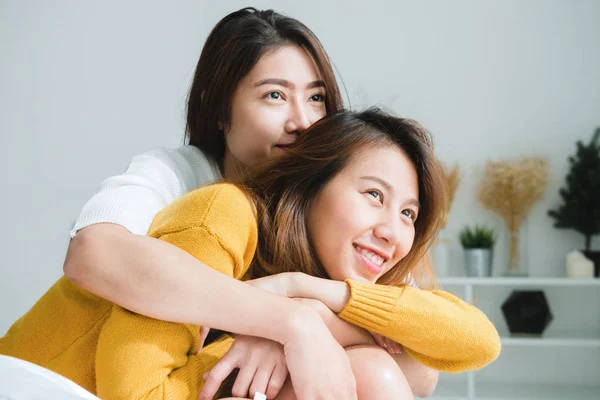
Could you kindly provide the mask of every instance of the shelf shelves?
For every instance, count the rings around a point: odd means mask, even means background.
[[[600,386],[557,385],[543,384],[545,385],[523,384],[516,384],[508,382],[495,383],[489,382],[477,384],[476,399],[497,400],[504,400],[508,399],[515,400],[556,400],[560,399],[597,400],[600,396]]]
[[[593,347],[600,348],[600,334],[596,333],[578,332],[560,332],[556,333],[552,332],[545,333],[542,337],[510,336],[501,332],[501,338],[503,346],[525,346],[529,347],[536,346],[550,346],[573,347]]]
[[[458,380],[454,379],[448,380],[442,379],[448,377],[442,377],[439,382],[433,395],[427,400],[467,400],[466,387],[466,382],[463,380]]]
[[[450,285],[494,286],[509,286],[532,287],[594,287],[600,288],[600,278],[577,279],[571,278],[549,277],[520,277],[516,278],[504,277],[475,278],[469,277],[441,277],[438,282],[443,286]]]
[[[600,397],[600,386],[569,385],[533,384],[522,384],[510,382],[477,382],[474,400],[561,400],[566,399],[589,400],[598,400]],[[464,387],[461,388],[454,383],[450,384],[443,384],[441,382],[430,400],[469,400]]]
[[[576,279],[561,277],[490,277],[486,278],[464,277],[441,277],[438,282],[442,288],[456,294],[468,302],[475,302],[492,320],[502,321],[500,305],[506,297],[506,293],[516,290],[544,290],[553,308],[555,319],[542,336],[529,336],[511,335],[504,321],[497,324],[503,347],[503,352],[493,371],[479,372],[472,371],[456,376],[441,375],[437,389],[431,399],[436,400],[550,400],[566,399],[600,400],[600,381],[594,378],[599,368],[597,358],[600,351],[600,325],[597,320],[600,309],[600,278]],[[551,354],[560,354],[563,358],[560,364],[553,364]],[[528,379],[532,381],[527,383],[519,383]]]

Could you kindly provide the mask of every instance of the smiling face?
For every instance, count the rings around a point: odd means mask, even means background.
[[[350,279],[374,282],[407,255],[412,246],[415,235],[415,223],[419,208],[418,202],[419,190],[417,173],[412,163],[403,151],[396,146],[388,145],[367,148],[351,159],[347,166],[328,183],[324,187],[314,200],[309,210],[307,220],[307,228],[317,256],[330,278],[336,280]]]
[[[302,48],[290,45],[265,53],[254,67],[240,82],[233,95],[231,109],[231,123],[225,129],[226,150],[224,161],[224,176],[235,181],[243,167],[251,167],[264,160],[282,154],[298,135],[312,124],[326,115],[324,83],[312,60]]]

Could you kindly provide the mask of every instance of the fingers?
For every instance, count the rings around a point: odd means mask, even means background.
[[[265,391],[261,393],[265,393],[268,399],[274,399],[279,393],[283,386],[286,381],[288,375],[288,371],[287,367],[285,363],[277,363],[271,375],[269,382]]]
[[[387,344],[384,337],[376,333],[371,332],[370,331],[371,335],[377,344],[379,346],[383,348],[387,348]]]
[[[201,327],[200,332],[200,340],[198,349],[196,353],[197,354],[200,352],[204,345],[204,343],[209,333],[210,329],[211,328],[205,327]]]
[[[400,344],[388,338],[384,338],[386,345],[385,349],[389,352],[388,353],[393,355],[395,354],[399,354],[402,352],[402,348]]]
[[[376,333],[370,332],[376,343],[390,354],[398,354],[402,353],[403,349],[401,345],[393,340]]]
[[[233,359],[229,352],[208,372],[204,376],[205,383],[199,396],[199,400],[211,400],[217,392],[221,384],[229,375],[234,369],[238,367],[236,363],[232,361]]]
[[[274,364],[265,364],[256,370],[256,374],[254,376],[250,387],[249,388],[249,394],[252,399],[256,392],[266,393],[268,383],[272,375],[274,368]]]
[[[232,388],[232,395],[238,397],[247,397],[250,386],[256,373],[256,366],[247,366],[247,365],[240,369],[235,382]]]

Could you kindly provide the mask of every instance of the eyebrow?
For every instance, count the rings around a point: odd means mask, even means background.
[[[296,86],[288,80],[283,79],[271,78],[261,80],[254,84],[254,87],[257,87],[270,84],[282,86],[288,88],[293,88]],[[306,85],[306,89],[309,89],[321,87],[325,87],[325,84],[323,80],[318,80],[310,82]]]
[[[381,178],[374,176],[363,176],[359,179],[365,180],[374,181],[382,185],[387,190],[391,192],[395,191],[391,184],[385,180]],[[418,208],[420,208],[420,202],[415,198],[409,198],[404,201],[404,204],[408,205],[412,205]]]

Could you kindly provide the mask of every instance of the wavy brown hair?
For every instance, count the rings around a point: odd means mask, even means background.
[[[394,146],[402,150],[408,156],[416,170],[418,176],[420,209],[418,218],[415,223],[415,235],[412,248],[401,261],[378,280],[380,284],[399,285],[405,283],[409,272],[413,271],[426,252],[438,230],[442,220],[445,201],[444,181],[441,168],[435,156],[431,135],[418,123],[409,119],[399,118],[375,108],[359,112],[343,111],[328,116],[311,126],[284,155],[268,162],[252,177],[245,182],[245,188],[256,206],[259,242],[251,272],[254,278],[285,272],[299,271],[318,277],[328,277],[323,267],[317,258],[309,236],[306,223],[308,211],[317,195],[359,152],[384,146]],[[427,272],[432,283],[434,278],[431,270]]]
[[[188,98],[186,133],[190,145],[195,146],[222,165],[226,147],[223,128],[230,125],[232,97],[239,83],[252,69],[264,54],[285,46],[294,45],[301,47],[312,59],[323,80],[326,93],[325,99],[326,113],[338,112],[343,106],[343,101],[330,60],[322,45],[314,33],[299,21],[271,10],[259,10],[249,7],[234,12],[221,19],[209,34],[198,61]]]

